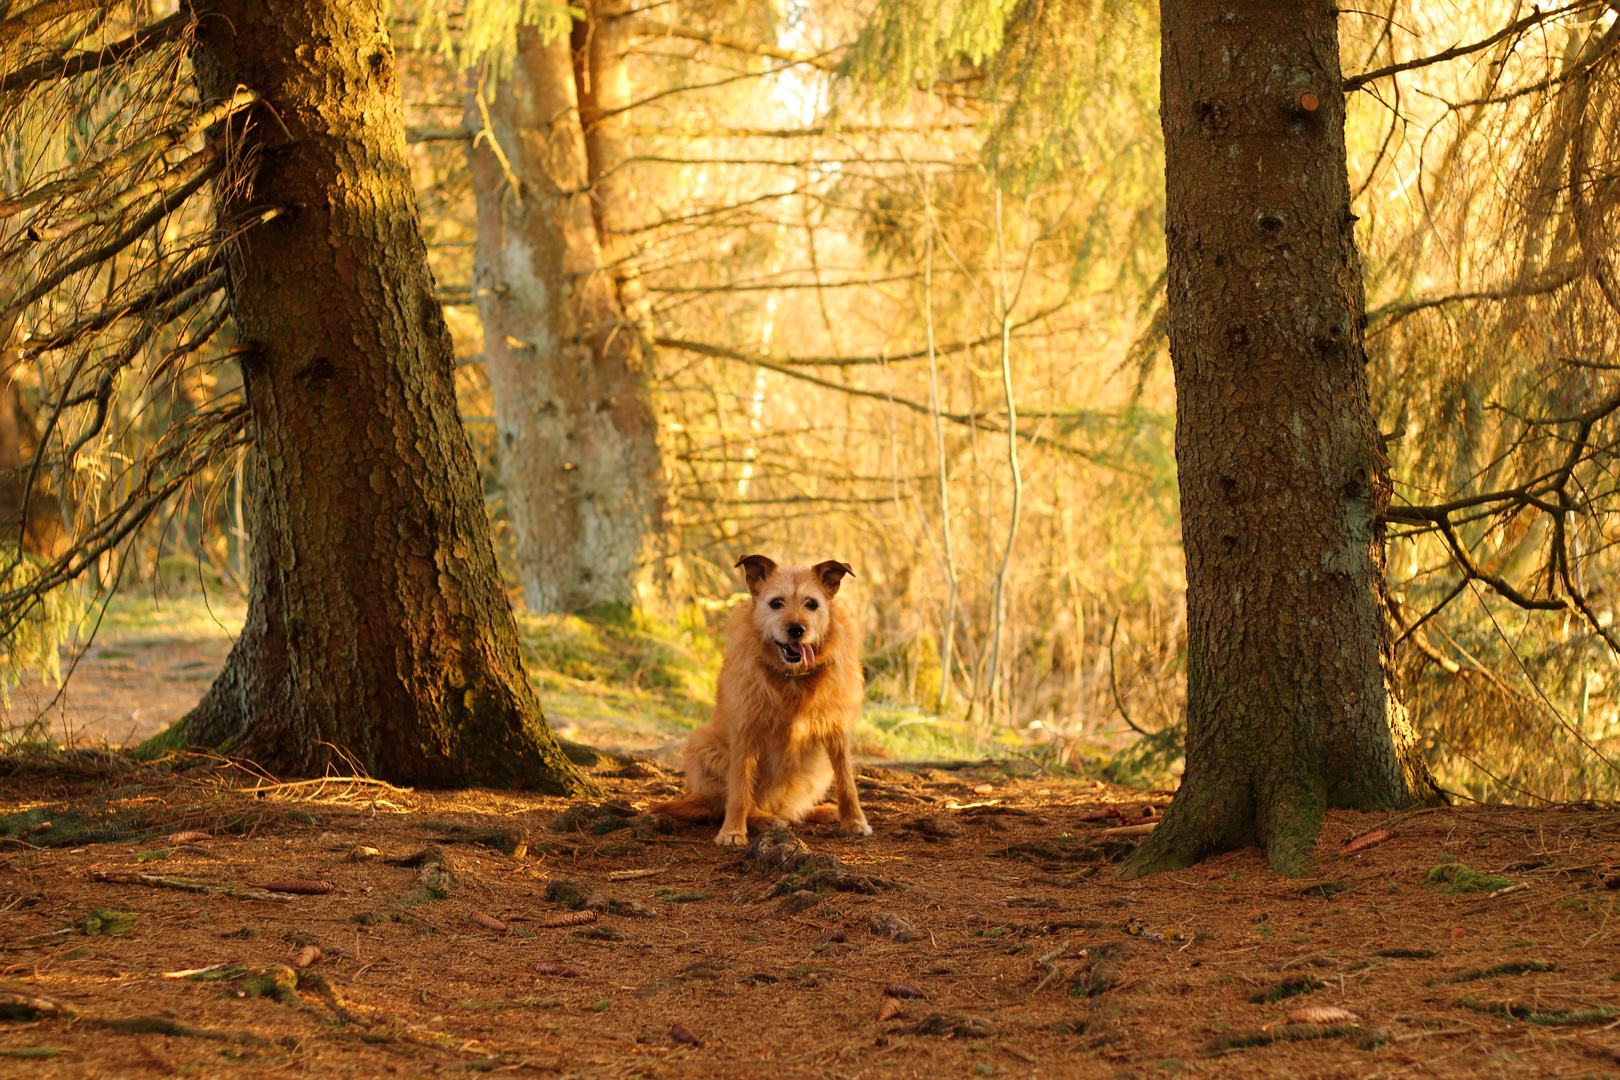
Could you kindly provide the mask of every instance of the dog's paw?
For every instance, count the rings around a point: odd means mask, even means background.
[[[716,844],[723,847],[729,847],[746,846],[748,842],[746,831],[742,830],[728,830],[722,829],[715,839]]]
[[[849,835],[864,836],[872,836],[873,830],[864,817],[840,823],[840,831]]]

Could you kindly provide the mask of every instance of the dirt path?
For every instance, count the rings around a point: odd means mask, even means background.
[[[133,595],[117,599],[97,621],[95,610],[88,616],[84,634],[92,640],[86,648],[63,649],[60,661],[67,680],[63,688],[34,675],[10,690],[10,702],[0,721],[0,731],[30,726],[55,743],[71,746],[130,746],[158,733],[194,706],[222,667],[244,615],[239,601],[190,595],[157,599]]]
[[[12,690],[12,718],[14,723],[42,716],[47,737],[69,746],[133,745],[159,732],[194,706],[220,670],[232,644],[225,636],[202,638],[153,636],[90,647],[62,690],[34,678]]]
[[[1617,893],[1607,888],[1620,839],[1620,813],[1462,809],[1403,818],[1337,814],[1329,821],[1312,880],[1279,879],[1249,850],[1142,883],[1115,881],[1112,861],[1132,842],[1102,833],[1122,820],[1090,820],[1102,809],[1139,817],[1142,794],[1081,782],[867,769],[862,788],[877,835],[862,842],[810,827],[801,836],[823,859],[798,866],[714,848],[709,829],[665,831],[625,817],[672,787],[671,779],[604,779],[615,801],[572,818],[584,831],[553,831],[562,802],[478,790],[429,794],[343,784],[235,794],[212,772],[178,779],[0,780],[0,808],[31,808],[0,820],[0,833],[54,816],[54,828],[0,848],[0,1015],[32,1017],[0,1024],[6,1076],[263,1075],[292,1068],[327,1076],[422,1075],[447,1069],[583,1077],[1098,1077],[1577,1077],[1620,1073]],[[93,875],[156,874],[250,890],[294,878],[331,882],[333,892],[269,902],[100,879]],[[127,936],[87,936],[86,919],[96,908],[135,916]],[[548,925],[582,897],[605,908],[591,923]],[[96,823],[151,830],[141,839],[90,843]],[[1345,841],[1383,824],[1393,831],[1359,854],[1340,854]],[[303,977],[288,967],[309,943],[323,953]],[[529,845],[518,857],[497,850],[499,832]],[[279,973],[286,1001],[240,995],[272,988]],[[211,839],[165,838],[198,827]]]
[[[245,613],[240,601],[191,595],[160,599],[136,596],[115,599],[87,648],[61,650],[62,670],[70,676],[62,688],[35,675],[10,690],[10,701],[0,713],[0,736],[26,727],[59,746],[114,747],[134,745],[162,731],[196,705],[223,666]],[[541,668],[530,659],[531,673],[537,678],[547,720],[564,737],[596,746],[677,760],[685,741],[685,729],[669,717],[684,708],[688,725],[707,715],[707,707],[680,700],[677,694],[617,685],[610,680],[584,682]]]

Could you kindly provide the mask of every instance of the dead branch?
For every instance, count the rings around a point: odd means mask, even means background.
[[[646,286],[649,292],[664,294],[702,294],[732,292],[752,292],[786,290],[825,289],[850,288],[894,283],[904,281],[916,280],[919,275],[914,273],[905,273],[872,278],[864,278],[825,282],[772,282],[685,286]]]
[[[0,44],[18,41],[25,32],[45,25],[49,22],[77,14],[103,6],[103,0],[44,0],[0,22]]]
[[[721,358],[750,364],[851,396],[862,397],[896,405],[925,416],[936,415],[929,405],[888,393],[843,385],[798,370],[762,356],[745,354],[728,349],[660,337],[653,340],[659,346],[683,349]],[[981,415],[938,412],[939,417],[958,425],[1001,434],[1008,433],[1008,426],[989,421]],[[1047,439],[1046,443],[1058,450],[1133,475],[1137,474],[1119,463],[1106,460],[1090,452],[1055,440]],[[1018,431],[1018,438],[1033,439],[1033,433]]]
[[[1486,39],[1465,45],[1459,45],[1432,55],[1390,65],[1343,79],[1342,91],[1350,93],[1373,81],[1403,72],[1430,66],[1469,55],[1487,48],[1507,38],[1519,35],[1543,22],[1576,12],[1605,6],[1592,0],[1578,0],[1567,6],[1546,11],[1532,9],[1532,13],[1507,25]]]
[[[832,367],[879,366],[928,358],[929,350],[925,348],[887,355],[845,356],[774,357],[756,353],[744,353],[718,346],[672,338],[658,338],[655,344],[692,353],[748,362],[758,358],[772,364],[790,367]],[[999,327],[995,332],[970,340],[938,344],[933,347],[936,354],[951,354],[997,342],[1001,337]],[[1012,330],[1017,331],[1044,320],[1068,305],[1061,301],[1010,325]]]
[[[1404,318],[1417,312],[1454,303],[1478,300],[1502,300],[1526,297],[1554,292],[1574,282],[1585,274],[1587,267],[1584,263],[1575,263],[1545,273],[1535,280],[1491,289],[1468,291],[1402,303],[1394,303],[1383,305],[1368,312],[1369,323],[1388,318],[1389,324],[1375,331],[1380,333]]]
[[[42,184],[30,191],[21,193],[8,200],[0,201],[0,219],[56,198],[89,189],[106,177],[122,171],[140,160],[182,143],[208,127],[261,100],[256,92],[243,89],[227,99],[199,112],[187,121],[169,127],[135,143],[123,151],[93,163],[76,165],[71,176]]]
[[[0,95],[28,89],[42,82],[71,78],[119,63],[135,59],[183,35],[193,23],[194,15],[188,8],[141,29],[103,49],[83,51],[67,57],[42,60],[25,66],[0,78]]]
[[[221,884],[196,882],[167,876],[125,872],[89,871],[88,876],[92,881],[121,884],[132,884],[190,892],[222,895],[237,899],[281,903],[290,902],[297,899],[295,895],[258,889],[244,889]]]
[[[654,20],[637,20],[636,35],[646,38],[662,37],[689,40],[755,56],[783,60],[792,65],[805,64],[828,72],[836,70],[837,63],[827,57],[847,47],[843,44],[820,54],[783,49],[760,43],[750,42],[716,33]]]
[[[409,146],[433,142],[470,142],[476,133],[463,127],[449,128],[430,128],[408,127],[406,131],[406,141]]]
[[[223,271],[214,269],[215,253],[210,252],[147,293],[126,303],[112,305],[45,338],[32,341],[23,351],[23,357],[31,361],[44,352],[65,348],[127,316],[142,315],[169,302],[210,276],[219,279],[206,291],[215,292],[223,283]],[[168,321],[194,304],[197,298],[175,309],[167,308],[155,321]]]
[[[178,188],[159,197],[154,204],[106,242],[81,254],[45,276],[0,312],[0,325],[6,325],[19,313],[74,274],[99,264],[128,247],[221,172],[226,161],[222,155],[214,155]]]
[[[769,193],[735,203],[666,218],[630,229],[620,231],[620,235],[632,235],[655,230],[704,218],[711,217],[739,210],[765,202],[800,196],[805,193],[797,191]]]
[[[0,592],[0,639],[8,635],[29,604],[53,589],[74,580],[95,566],[100,557],[126,540],[203,469],[252,440],[245,432],[249,422],[249,407],[240,401],[193,417],[177,430],[171,445],[150,453],[142,474],[123,503],[110,510],[81,533],[72,549],[41,569],[33,579],[19,587]]]
[[[1503,104],[1531,94],[1540,93],[1584,76],[1611,57],[1620,38],[1620,22],[1611,27],[1590,59],[1574,66],[1564,72],[1500,95],[1447,103],[1449,110],[1456,111],[1488,105]]]
[[[901,126],[856,124],[799,128],[780,128],[776,129],[716,127],[701,128],[685,127],[632,126],[626,129],[628,134],[643,137],[716,138],[821,138],[825,137],[921,134],[975,130],[979,125],[968,123],[945,123],[937,124]]]

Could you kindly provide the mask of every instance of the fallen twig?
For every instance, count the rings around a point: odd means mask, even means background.
[[[1119,837],[1146,835],[1157,828],[1158,820],[1148,822],[1128,825],[1101,830],[1097,835]]]
[[[212,893],[238,899],[269,902],[290,902],[299,898],[294,895],[257,889],[243,889],[222,884],[195,882],[165,876],[123,872],[90,871],[88,875],[91,880],[110,883],[142,885],[151,887],[168,888],[187,892]]]

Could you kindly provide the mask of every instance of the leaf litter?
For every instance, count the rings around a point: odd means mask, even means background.
[[[7,1058],[45,1057],[75,1076],[151,1071],[141,1038],[159,1036],[170,1071],[217,1071],[223,1059],[266,1073],[292,1067],[352,1076],[471,1069],[586,1077],[781,1074],[785,1077],[957,1075],[1025,1069],[1084,1078],[1153,1074],[1166,1062],[1217,1056],[1222,1077],[1511,1075],[1514,1061],[1576,1076],[1607,1050],[1620,996],[1608,927],[1620,924],[1620,895],[1610,889],[1620,814],[1609,810],[1451,809],[1430,830],[1391,830],[1381,814],[1329,814],[1311,888],[1268,873],[1257,850],[1227,853],[1181,872],[1125,883],[1113,871],[1139,838],[1104,835],[1119,823],[1155,819],[1166,801],[1099,782],[1024,775],[982,764],[973,775],[885,768],[862,791],[876,836],[857,841],[821,825],[765,836],[742,858],[712,845],[712,830],[644,820],[662,781],[597,775],[608,797],[591,805],[488,790],[424,793],[347,781],[241,786],[227,771],[47,780],[33,774],[0,778],[0,835],[36,831],[0,855],[0,1042]],[[996,806],[951,807],[967,782],[992,785]],[[162,875],[135,870],[154,840],[166,844]],[[1355,873],[1345,875],[1346,840],[1379,835],[1353,851]],[[1536,890],[1501,894],[1529,868]],[[811,903],[787,914],[778,900],[804,894]]]

